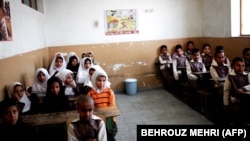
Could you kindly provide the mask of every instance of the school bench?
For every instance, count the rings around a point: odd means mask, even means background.
[[[72,120],[76,119],[79,115],[76,110],[73,110],[69,111],[52,113],[48,113],[29,115],[24,115],[20,117],[23,121],[32,125],[35,127],[38,138],[39,141],[50,140],[54,140],[67,141],[67,129],[68,125]],[[94,114],[100,117],[106,122],[106,118],[109,117],[119,116],[120,112],[118,108],[116,107],[107,107],[103,108],[97,108],[94,110]]]

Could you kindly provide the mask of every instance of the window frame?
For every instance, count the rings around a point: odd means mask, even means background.
[[[32,8],[38,11],[38,9],[37,0],[28,0],[29,2],[30,3],[26,3],[25,0],[22,0],[22,3],[30,7],[31,8]]]
[[[249,33],[243,33],[243,23],[244,25],[243,20],[244,16],[243,15],[243,0],[240,0],[240,36],[250,36],[250,31],[249,29]],[[250,15],[250,11],[249,9],[249,13]],[[249,24],[249,26],[250,26],[250,25]]]

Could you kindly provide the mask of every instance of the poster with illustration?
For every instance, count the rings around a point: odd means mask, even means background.
[[[10,5],[9,1],[5,0],[0,0],[0,41],[12,41],[12,31],[11,18],[10,9]]]
[[[135,34],[139,33],[138,29],[137,20],[137,11],[134,9],[126,9],[124,10],[106,10],[105,13],[105,20],[106,18],[105,24],[106,22],[105,28],[106,26],[105,33],[107,35],[112,35],[129,34]]]

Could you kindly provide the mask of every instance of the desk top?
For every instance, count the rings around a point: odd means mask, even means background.
[[[28,123],[32,123],[35,125],[47,124],[52,123],[67,122],[69,118],[70,119],[74,119],[78,117],[79,115],[77,111],[78,110],[73,110],[69,111],[62,112],[50,113],[44,113],[40,114],[28,115],[21,116],[21,117],[23,121]],[[94,110],[94,114],[98,116],[112,117],[119,116],[120,114],[120,112],[118,108],[116,107],[106,107],[104,108],[97,108]]]
[[[239,93],[239,94],[250,95],[250,91],[242,91],[240,92]]]
[[[78,96],[77,94],[77,96],[73,95],[65,95],[68,97],[69,101],[73,102],[77,100]],[[43,102],[43,98],[47,95],[43,94],[36,94],[39,100],[39,103],[42,103]]]
[[[172,64],[174,62],[170,61],[165,62],[167,63],[159,64],[159,65]]]
[[[192,72],[192,74],[197,75],[203,74],[207,74],[211,72],[209,71],[205,71],[207,72]]]
[[[215,81],[224,82],[226,78],[222,77],[218,77],[220,78],[210,78],[209,80]]]

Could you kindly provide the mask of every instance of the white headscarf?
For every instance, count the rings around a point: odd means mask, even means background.
[[[23,110],[22,111],[23,113],[29,111],[30,110],[31,102],[25,93],[25,91],[23,91],[23,94],[19,102],[21,102],[25,104]],[[19,82],[13,82],[9,87],[9,98],[10,98],[14,99],[13,94],[14,96],[14,87],[18,85],[19,85],[23,87],[23,85]]]
[[[92,65],[89,69],[89,72],[92,68],[96,71],[97,70],[102,70],[104,69],[100,67],[102,66],[96,65]],[[85,85],[83,86],[87,86],[92,87],[91,77],[89,74],[89,78],[87,82],[83,84]]]
[[[66,59],[66,64],[68,64],[70,59],[72,56],[76,56],[76,57],[79,63],[80,60],[76,53],[74,52],[69,52]]]
[[[58,52],[56,53],[55,54],[50,66],[49,71],[50,76],[55,75],[53,74],[57,71],[59,71],[66,68],[67,65],[64,57],[62,53]],[[56,58],[59,56],[62,57],[63,61],[63,63],[61,67],[59,68],[58,69],[55,65]]]
[[[61,78],[61,80],[65,86],[65,93],[64,91],[65,95],[75,95],[74,91],[72,86],[65,85],[64,81],[67,79],[67,75],[72,74],[73,76],[73,72],[71,70],[67,69],[62,69],[64,70],[59,71],[55,76],[59,78],[60,80]]]
[[[68,73],[69,74],[72,74],[73,76],[73,72],[71,70],[67,69],[62,69],[64,70],[59,71],[55,76],[61,79],[62,82],[64,83],[64,82],[67,78]]]
[[[89,69],[93,64],[91,58],[87,57],[85,57],[81,59],[80,64],[78,69],[77,78],[76,76],[77,83],[84,83],[88,82],[89,76]],[[89,68],[87,70],[84,66],[86,59],[89,59],[91,64]]]
[[[103,70],[96,70],[93,74],[91,78],[92,87],[97,93],[101,93],[104,89],[108,87],[109,89],[110,82],[109,84],[107,73]],[[106,78],[105,83],[105,87],[103,89],[99,89],[96,85],[96,79],[100,76],[105,76]]]
[[[10,98],[14,98],[12,96],[14,93],[14,87],[17,85],[19,85],[23,87],[23,85],[19,82],[14,82],[8,86],[8,97]]]
[[[38,68],[36,71],[32,87],[32,93],[43,94],[47,93],[46,92],[47,86],[47,82],[50,77],[50,75],[49,75],[47,70],[44,68]],[[45,82],[41,83],[38,79],[37,77],[40,72],[41,72],[45,75],[46,79]]]

